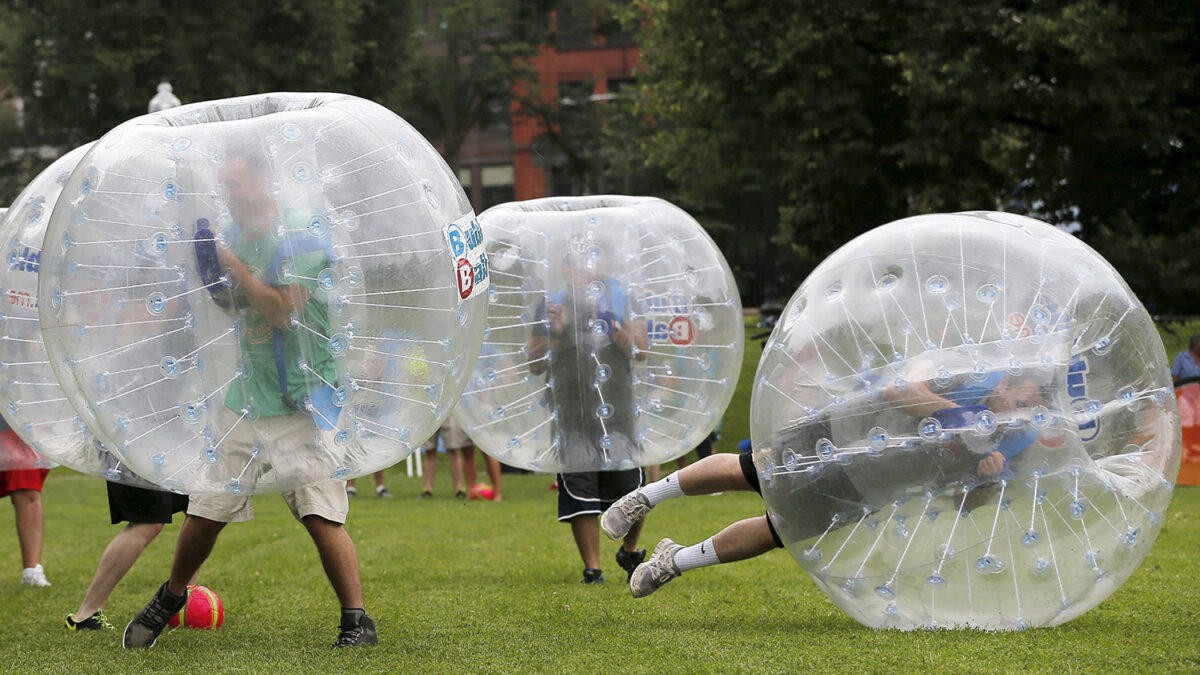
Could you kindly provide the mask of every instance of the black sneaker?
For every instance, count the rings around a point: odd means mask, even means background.
[[[417,496],[417,499],[422,500],[429,499],[435,497],[431,491],[426,490]]]
[[[465,500],[467,497],[467,493],[463,490],[457,490],[454,496],[456,498]]]
[[[75,631],[80,631],[111,630],[114,628],[103,613],[103,611],[98,611],[81,621],[76,622],[71,614],[66,617],[65,626],[68,630]]]
[[[616,561],[620,567],[627,572],[627,582],[628,582],[637,566],[644,562],[647,554],[645,549],[636,550],[631,552],[622,547],[616,552]]]
[[[164,582],[151,600],[130,622],[124,631],[122,643],[125,648],[153,647],[158,637],[170,620],[186,603],[186,595],[176,596],[167,589],[168,582]]]
[[[378,638],[374,620],[362,610],[343,610],[339,636],[333,645],[334,648],[353,647],[378,645]]]
[[[385,487],[380,487],[376,489],[376,496],[379,498],[393,498],[393,494]]]
[[[583,572],[583,578],[580,583],[583,584],[603,584],[606,582],[601,569],[595,568],[586,568]]]

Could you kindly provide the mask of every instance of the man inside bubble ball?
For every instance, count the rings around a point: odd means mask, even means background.
[[[281,213],[269,190],[272,174],[264,156],[255,153],[231,154],[219,171],[219,180],[233,223],[230,248],[216,243],[211,233],[197,231],[197,262],[206,281],[227,276],[230,291],[215,286],[214,301],[236,312],[246,327],[240,338],[241,359],[252,366],[244,387],[231,386],[225,400],[222,427],[229,430],[222,444],[230,451],[250,456],[259,437],[284,450],[276,461],[319,454],[304,444],[330,443],[338,409],[318,399],[318,391],[305,391],[307,379],[297,366],[301,353],[309,356],[308,367],[328,382],[336,381],[336,370],[326,349],[303,348],[299,341],[309,339],[307,331],[287,331],[293,316],[317,332],[330,334],[326,308],[313,292],[317,273],[329,264],[326,250],[306,250],[271,236],[272,227],[308,214]],[[331,480],[282,493],[290,511],[305,527],[316,546],[326,575],[341,604],[340,633],[333,647],[371,646],[378,642],[374,620],[365,613],[356,547],[343,526],[349,509],[345,481]],[[251,496],[232,495],[192,496],[179,536],[169,579],[126,627],[122,644],[127,648],[153,646],[167,623],[186,601],[186,587],[208,556],[225,524],[253,519]],[[237,424],[238,413],[253,408],[255,424]],[[286,264],[293,276],[275,273]]]
[[[594,464],[618,466],[636,453],[632,361],[644,359],[649,340],[644,322],[627,320],[628,300],[623,283],[603,274],[604,248],[578,235],[569,241],[561,262],[565,288],[555,293],[537,309],[541,330],[535,330],[529,341],[530,371],[537,376],[548,371],[557,414],[556,433],[562,454],[577,458],[585,452]],[[600,564],[598,515],[618,498],[642,485],[642,469],[632,468],[622,470],[558,473],[558,521],[570,523],[576,547],[585,566],[581,584],[605,583]],[[637,548],[641,522],[627,527],[615,560],[629,575],[645,558],[646,550]]]
[[[827,463],[813,473],[812,484],[795,495],[806,503],[798,508],[806,535],[797,540],[820,534],[834,523],[847,524],[846,512],[901,498],[914,484],[935,489],[958,481],[985,484],[1006,477],[1010,462],[1037,441],[1041,431],[1026,425],[990,435],[985,446],[971,447],[961,443],[917,444],[915,448],[872,459],[893,462],[861,470],[867,462]],[[883,400],[893,414],[908,416],[910,427],[919,419],[922,426],[936,419],[938,430],[966,430],[987,410],[998,416],[1025,417],[1040,408],[1048,374],[1031,372],[1015,375],[998,370],[977,378],[966,375],[906,383],[902,389],[892,385],[881,391]],[[666,537],[659,542],[648,560],[636,568],[629,581],[633,597],[645,597],[688,570],[756,557],[784,545],[769,514],[736,522],[700,543],[685,547]],[[600,526],[609,538],[619,538],[659,503],[675,497],[716,494],[727,491],[754,491],[762,494],[759,476],[750,453],[712,455],[623,497],[603,513]],[[819,437],[830,437],[830,424],[817,422],[787,429],[776,442],[781,446],[812,447]]]

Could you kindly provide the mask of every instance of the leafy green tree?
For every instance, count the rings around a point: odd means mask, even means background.
[[[641,27],[643,107],[655,130],[643,147],[651,161],[667,170],[683,198],[710,219],[743,225],[721,245],[741,266],[773,271],[774,280],[790,288],[819,260],[854,235],[885,222],[916,213],[995,208],[1025,212],[1055,222],[1078,221],[1085,239],[1108,256],[1152,308],[1181,311],[1200,290],[1195,263],[1178,244],[1198,244],[1197,121],[1195,82],[1200,81],[1200,6],[1183,2],[1118,2],[1114,0],[986,1],[963,4],[918,0],[846,4],[825,0],[637,0],[635,19]],[[751,283],[752,296],[772,281],[760,278]]]
[[[530,61],[547,38],[548,16],[554,0],[442,0],[424,3],[418,10],[414,33],[417,44],[407,68],[409,83],[404,99],[397,103],[398,111],[430,138],[440,143],[443,157],[456,171],[464,141],[472,130],[509,122],[513,86],[517,81],[536,82],[537,75]]]

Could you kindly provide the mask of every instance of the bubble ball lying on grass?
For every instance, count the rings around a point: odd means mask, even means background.
[[[893,628],[964,627],[1003,630],[1060,624],[1099,604],[1134,572],[1161,529],[1180,461],[1180,427],[1164,349],[1149,315],[1114,269],[1083,242],[1041,222],[1020,216],[983,212],[912,217],[874,229],[843,246],[813,271],[786,306],[758,368],[752,402],[754,457],[770,514],[787,548],[832,601],[867,626]]]
[[[130,120],[101,138],[70,176],[47,230],[37,299],[47,351],[64,390],[94,432],[137,473],[163,487],[193,494],[249,494],[284,490],[323,480],[368,474],[402,459],[441,424],[460,393],[478,350],[486,317],[487,266],[474,215],[460,186],[436,151],[404,121],[375,102],[335,94],[267,94],[184,106]]]
[[[739,294],[726,261],[699,224],[678,207],[659,199],[618,195],[543,199],[499,205],[481,214],[493,274],[484,347],[454,416],[480,447],[507,465],[550,472],[622,470],[664,462],[687,453],[715,427],[735,388],[743,352],[744,333]]]

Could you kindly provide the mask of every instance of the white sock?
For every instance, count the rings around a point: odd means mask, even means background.
[[[714,547],[712,537],[702,542],[679,550],[675,555],[674,562],[682,572],[703,567],[721,564]]]
[[[653,483],[651,483],[641,488],[641,492],[648,500],[652,507],[668,499],[685,496],[676,477],[677,471],[673,473]]]

